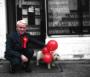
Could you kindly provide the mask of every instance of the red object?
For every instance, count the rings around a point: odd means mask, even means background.
[[[49,54],[45,54],[43,58],[43,61],[48,64],[52,62],[52,55]]]
[[[49,53],[49,51],[47,47],[46,46],[41,50],[43,54],[45,54]]]
[[[53,51],[57,49],[58,47],[58,43],[54,40],[50,40],[47,45],[47,47],[49,51]]]
[[[28,40],[28,39],[25,35],[23,38],[23,46],[21,47],[26,48]]]

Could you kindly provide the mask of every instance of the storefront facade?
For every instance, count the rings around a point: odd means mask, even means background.
[[[87,0],[14,0],[14,3],[13,0],[0,0],[0,17],[3,19],[0,19],[3,22],[0,22],[1,27],[0,37],[1,40],[0,41],[1,45],[0,43],[1,50],[0,48],[0,58],[4,58],[5,46],[6,39],[6,35],[16,30],[15,29],[16,21],[20,19],[24,19],[28,24],[28,30],[27,30],[31,35],[39,40],[41,40],[45,42],[45,44],[50,40],[56,40],[58,43],[58,48],[55,52],[59,54],[61,59],[63,60],[70,59],[90,59],[90,23],[90,2],[89,0],[85,1]],[[41,48],[36,46],[35,46],[33,45],[34,48]]]

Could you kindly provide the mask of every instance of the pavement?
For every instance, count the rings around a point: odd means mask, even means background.
[[[22,72],[18,72],[14,74],[9,73],[8,69],[10,68],[8,67],[9,65],[8,61],[6,61],[2,60],[1,62],[0,60],[0,77],[90,77],[90,60],[75,60],[77,61],[74,60],[70,61],[72,60],[63,61],[59,61],[61,62],[57,61],[55,62],[55,66],[51,66],[53,67],[50,69],[48,69],[46,64],[42,62],[41,62],[39,66],[36,66],[36,62],[34,61],[35,62],[31,62],[32,72],[31,73],[27,73],[23,71]],[[61,66],[63,69],[63,73],[61,70]]]

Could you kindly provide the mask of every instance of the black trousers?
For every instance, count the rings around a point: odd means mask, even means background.
[[[9,62],[10,60],[11,65],[13,66],[17,65],[15,66],[21,66],[22,64],[22,62],[20,56],[19,57],[10,55],[9,54],[6,58]],[[30,49],[31,50],[27,49],[29,50],[25,50],[23,49],[21,54],[25,55],[28,59],[29,61],[25,64],[28,64],[29,63],[31,58],[33,57],[34,51]]]

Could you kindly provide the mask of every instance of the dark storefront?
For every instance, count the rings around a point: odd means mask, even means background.
[[[25,19],[28,23],[28,32],[32,34],[32,37],[34,37],[45,42],[46,36],[46,35],[50,36],[55,35],[76,35],[81,36],[85,35],[90,34],[90,29],[89,31],[90,27],[90,1],[88,0],[6,0],[7,10],[7,20],[8,28],[7,26],[8,30],[7,29],[8,33],[10,33],[15,30],[16,21],[20,19]],[[33,46],[36,48],[38,48],[38,46]]]

